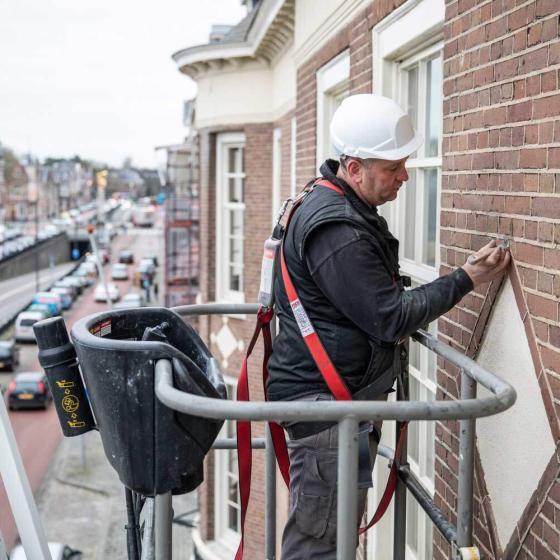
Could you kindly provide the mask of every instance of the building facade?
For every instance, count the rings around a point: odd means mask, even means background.
[[[194,124],[198,134],[200,205],[200,301],[254,302],[258,293],[262,247],[282,200],[297,193],[318,171],[319,163],[333,154],[327,127],[333,112],[348,94],[375,92],[394,98],[411,116],[426,142],[408,161],[410,179],[397,200],[380,208],[401,244],[401,267],[417,287],[460,265],[491,238],[508,236],[514,263],[506,279],[474,291],[429,329],[441,340],[472,357],[514,385],[518,395],[516,406],[502,415],[478,422],[475,481],[475,541],[485,558],[560,558],[560,462],[558,451],[560,428],[560,51],[558,3],[553,0],[264,0],[254,3],[244,20],[217,40],[173,54],[179,69],[198,83]],[[212,453],[206,462],[206,483],[200,494],[201,525],[194,539],[200,558],[231,558],[238,542],[240,522],[235,452]],[[456,516],[458,461],[458,424],[454,422],[416,422],[409,428],[409,461],[412,469],[450,521]],[[253,317],[222,316],[202,320],[199,329],[223,367],[232,398],[243,353],[253,328]],[[459,372],[412,342],[410,370],[411,400],[453,399],[459,395]],[[448,546],[412,498],[408,500],[406,545],[407,559],[448,558]],[[258,453],[253,471],[252,500],[246,527],[246,558],[264,558],[264,467]],[[362,558],[392,558],[392,518],[389,512],[361,545]],[[372,511],[380,496],[388,470],[380,457],[368,506]],[[287,498],[278,483],[278,529],[286,517]],[[263,398],[258,371],[252,373],[253,398]],[[395,427],[386,422],[382,439],[392,447]]]

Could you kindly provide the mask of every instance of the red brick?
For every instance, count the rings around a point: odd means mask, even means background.
[[[524,243],[515,242],[512,252],[513,256],[520,261],[529,264],[542,266],[544,262],[544,249],[536,245],[532,245]]]
[[[548,47],[543,47],[535,51],[533,51],[522,56],[519,65],[519,72],[532,72],[546,67],[548,60]]]
[[[556,14],[558,11],[558,4],[556,0],[536,0],[536,11],[535,15],[539,18],[542,18],[548,15]]]
[[[558,218],[560,215],[560,197],[539,197],[533,199],[532,204],[532,208],[531,213],[535,216],[551,218]]]
[[[508,106],[507,111],[507,118],[508,122],[514,122],[530,120],[531,118],[533,101],[527,101]]]
[[[555,95],[541,98],[533,100],[533,118],[538,119],[536,118],[555,117],[560,114],[560,93]]]
[[[549,299],[530,293],[526,295],[529,312],[533,315],[556,321],[558,318],[558,304]]]
[[[520,152],[520,157],[519,164],[521,168],[540,169],[546,167],[547,155],[547,148],[536,148],[534,149],[522,149]]]

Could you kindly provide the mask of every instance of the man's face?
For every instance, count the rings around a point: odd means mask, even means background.
[[[359,189],[362,198],[371,206],[378,206],[387,202],[395,199],[402,184],[408,180],[408,175],[405,166],[408,157],[397,161],[379,160],[362,160],[362,164],[361,183]]]

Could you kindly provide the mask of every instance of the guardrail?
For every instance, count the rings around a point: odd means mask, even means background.
[[[478,550],[473,545],[472,527],[475,419],[503,412],[513,405],[516,399],[515,390],[508,384],[464,355],[439,341],[427,332],[419,331],[411,337],[461,370],[461,397],[458,401],[400,402],[361,401],[341,402],[332,401],[310,402],[233,402],[201,397],[179,391],[173,387],[171,361],[161,359],[155,364],[156,397],[169,408],[196,416],[226,420],[273,421],[337,421],[339,430],[338,457],[338,495],[337,560],[354,559],[357,542],[357,442],[354,436],[358,429],[358,422],[368,420],[395,420],[400,422],[419,420],[460,420],[459,487],[457,502],[457,526],[453,525],[436,506],[431,497],[408,467],[406,460],[406,446],[398,469],[399,481],[395,498],[394,560],[404,560],[406,535],[406,489],[410,492],[451,545],[455,558],[479,558]],[[266,559],[275,558],[275,461],[270,434],[265,441],[255,439],[254,446],[266,448]],[[172,309],[182,316],[229,314],[255,314],[259,307],[255,304],[204,304],[179,307]],[[476,383],[485,387],[492,395],[482,398],[476,398]],[[219,440],[214,444],[216,449],[235,447],[235,441]],[[381,446],[379,453],[392,459],[393,451]],[[163,554],[158,555],[156,549],[156,558],[168,558]]]

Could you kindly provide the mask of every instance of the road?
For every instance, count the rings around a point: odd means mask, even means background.
[[[36,276],[34,271],[30,273],[0,282],[0,326],[16,314],[26,303],[30,303],[33,296],[38,290],[36,288]],[[54,282],[69,272],[76,266],[76,262],[69,262],[50,268],[46,268],[39,271],[39,282],[40,290],[45,290]]]
[[[54,408],[52,405],[47,411],[10,411],[10,418],[27,474],[34,494],[38,492],[60,442],[62,435]],[[136,262],[144,255],[163,255],[163,238],[161,229],[132,229],[112,241],[112,261],[116,263],[120,249],[131,249],[135,256]],[[71,310],[64,313],[64,318],[69,331],[77,320],[83,317],[106,309],[106,304],[95,302],[93,298],[94,287],[90,287],[74,304]],[[0,531],[3,536],[8,550],[13,546],[17,535],[15,525],[3,486],[0,482]],[[37,357],[37,347],[33,344],[21,345],[20,363],[16,371],[38,371],[40,368]],[[131,289],[131,280],[117,282],[122,297]],[[0,383],[7,384],[12,374],[0,373]],[[106,279],[110,280],[110,266],[105,266]],[[129,265],[130,278],[135,266]],[[11,296],[19,300],[22,294]],[[161,274],[162,267],[161,263],[157,274]],[[17,290],[17,286],[11,289]]]

